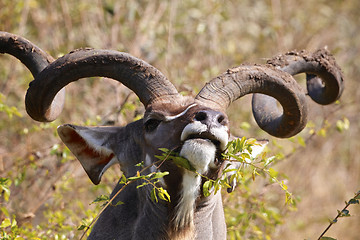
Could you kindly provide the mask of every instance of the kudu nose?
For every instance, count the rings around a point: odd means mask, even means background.
[[[222,113],[217,111],[208,109],[209,110],[202,110],[196,113],[194,119],[196,121],[198,121],[208,126],[208,127],[213,126],[223,126],[227,124],[228,122],[228,120],[225,114]]]

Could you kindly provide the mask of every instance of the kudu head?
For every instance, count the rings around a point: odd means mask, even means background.
[[[265,65],[243,65],[229,70],[208,82],[194,98],[182,96],[165,76],[153,66],[128,54],[115,51],[87,49],[76,50],[54,61],[51,57],[26,40],[17,36],[2,32],[0,36],[0,52],[13,55],[22,61],[31,71],[35,80],[31,82],[26,95],[26,108],[29,115],[37,121],[52,121],[60,114],[64,101],[64,86],[81,78],[97,76],[110,78],[120,82],[133,91],[144,105],[145,111],[144,118],[122,127],[83,127],[71,125],[63,125],[58,128],[58,133],[63,141],[80,161],[93,183],[98,184],[104,171],[114,163],[119,163],[122,171],[128,177],[135,175],[141,168],[134,166],[141,162],[148,166],[159,160],[154,156],[159,154],[159,148],[166,148],[176,152],[187,159],[197,172],[209,177],[218,176],[224,163],[220,155],[226,148],[229,138],[229,121],[225,111],[230,104],[245,95],[255,93],[253,99],[253,114],[260,128],[276,137],[287,138],[299,133],[305,126],[307,119],[306,93],[302,90],[292,76],[299,73],[307,73],[308,95],[320,104],[330,104],[339,98],[343,89],[343,83],[341,71],[328,51],[323,49],[311,54],[304,52],[292,52],[272,59]],[[165,161],[162,165],[149,167],[148,172],[161,170],[169,172],[162,183],[171,196],[169,220],[174,231],[193,226],[195,200],[203,197],[200,192],[201,177],[190,171],[181,168],[170,161]],[[277,108],[278,101],[283,109]]]

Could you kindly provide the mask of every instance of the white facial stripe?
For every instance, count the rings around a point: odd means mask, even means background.
[[[167,116],[165,117],[165,121],[170,121],[182,116],[191,108],[197,105],[195,102],[194,104],[193,104],[189,106],[182,112],[174,116]]]

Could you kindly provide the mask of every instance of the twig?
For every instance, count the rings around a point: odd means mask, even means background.
[[[322,233],[318,239],[318,240],[322,240],[321,239],[324,235],[330,228],[334,223],[336,223],[338,218],[341,217],[345,213],[343,212],[347,212],[347,209],[350,205],[355,203],[356,202],[358,203],[358,201],[356,201],[360,196],[360,191],[358,191],[354,197],[355,198],[350,199],[350,201],[348,202],[346,202],[346,206],[340,211],[338,211],[338,213],[336,217],[332,220],[328,226]],[[354,201],[355,199],[355,202]]]
[[[121,192],[122,192],[125,187],[135,181],[136,180],[131,180],[133,181],[125,182],[124,184],[120,190],[111,198],[108,202],[100,211],[96,216],[86,228],[83,233],[81,237],[80,236],[80,240],[83,239],[83,238],[87,232],[90,228],[95,222],[99,217],[102,212],[105,211],[105,210],[120,193]]]
[[[108,113],[103,116],[102,117],[103,120],[102,121],[101,125],[103,125],[108,121],[105,119],[109,118],[110,115],[114,114],[118,114],[124,109],[125,105],[128,101],[130,97],[132,94],[132,92],[129,92],[131,93],[127,94],[121,105],[115,109],[114,109]]]
[[[126,186],[138,180],[139,179],[134,179],[136,180],[131,180],[124,183],[124,184],[116,193],[107,203],[100,211],[96,216],[85,229],[83,233],[80,238],[80,240],[82,240],[85,235],[90,228],[96,221],[99,217],[105,210],[113,201],[123,190]],[[170,156],[170,152],[165,158],[157,161],[153,163],[148,166],[144,167],[139,173],[139,174],[143,173],[147,168],[148,170],[151,166],[155,166],[160,163],[160,165],[156,168],[159,168],[162,163]]]

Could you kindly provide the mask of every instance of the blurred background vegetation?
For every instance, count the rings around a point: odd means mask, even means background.
[[[344,201],[350,199],[359,189],[360,172],[359,105],[360,89],[356,84],[360,63],[360,24],[359,20],[360,0],[309,0],[305,1],[289,0],[248,0],[170,1],[158,0],[148,1],[82,0],[0,0],[0,30],[22,35],[56,58],[79,47],[110,49],[127,52],[150,63],[159,69],[185,94],[194,95],[207,81],[230,68],[245,62],[262,63],[273,56],[294,49],[306,49],[310,51],[327,46],[335,56],[344,73],[346,86],[343,96],[338,103],[330,106],[320,106],[308,100],[311,109],[308,126],[298,136],[287,140],[274,139],[259,129],[251,115],[250,96],[240,100],[228,110],[234,135],[270,139],[268,156],[277,156],[272,166],[278,173],[278,178],[284,181],[296,200],[294,204],[285,204],[285,192],[265,176],[251,180],[251,175],[244,175],[243,184],[232,194],[224,194],[229,239],[316,239],[344,205]],[[65,123],[85,125],[125,124],[140,116],[143,112],[141,104],[129,90],[114,81],[107,79],[95,79],[83,80],[68,87],[66,108],[59,119],[52,123],[37,123],[27,116],[24,106],[24,97],[28,84],[32,79],[30,72],[13,57],[4,54],[0,59],[0,211],[1,234],[8,234],[8,239],[14,239],[17,233],[25,239],[78,239],[83,233],[76,228],[96,215],[100,206],[90,203],[101,194],[108,194],[121,174],[119,167],[113,167],[104,175],[102,183],[97,186],[92,185],[79,163],[63,145],[56,134],[56,126]],[[354,205],[349,208],[351,217],[341,218],[331,229],[327,235],[338,239],[359,239],[359,206]],[[302,76],[296,79],[305,87]]]

